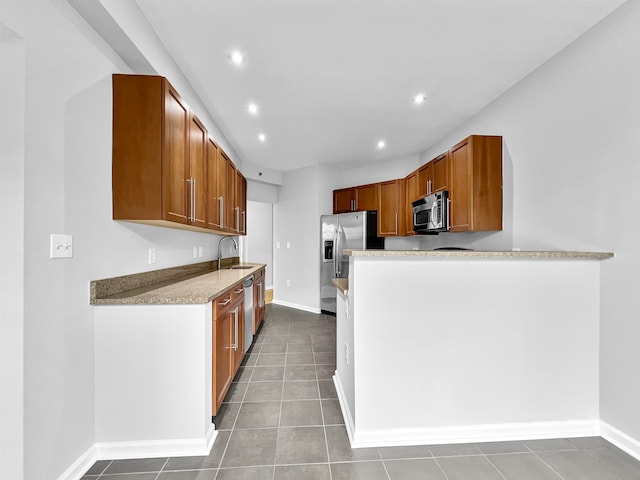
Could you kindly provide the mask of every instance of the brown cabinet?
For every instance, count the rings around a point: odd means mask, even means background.
[[[243,322],[244,318],[243,285],[242,281],[213,301],[213,326],[212,330],[213,338],[212,352],[213,356],[212,361],[212,415],[216,415],[239,367],[244,354],[243,342],[244,334]]]
[[[405,235],[415,235],[413,228],[413,217],[412,202],[416,200],[419,196],[418,187],[418,169],[410,174],[405,179],[405,200],[404,204],[405,210]]]
[[[450,231],[454,232],[471,231],[502,230],[502,137],[496,136],[470,136],[450,149],[448,158],[449,168]]]
[[[405,202],[404,179],[389,181],[378,183],[378,236],[402,236],[405,232],[405,210],[404,206]]]
[[[448,189],[449,168],[448,153],[445,153],[430,162],[432,165],[432,181],[429,193],[433,193],[446,190]]]
[[[367,184],[359,186],[335,190],[333,192],[333,213],[335,214],[355,211],[372,210],[376,210],[378,203],[378,189],[377,184]]]
[[[254,310],[253,333],[255,334],[260,326],[261,323],[264,319],[266,306],[265,297],[265,269],[263,268],[254,275]]]
[[[164,77],[154,76],[115,74],[112,81],[113,93],[112,185],[113,219],[207,232],[224,233],[241,233],[239,217],[246,199],[246,179],[237,187],[236,168],[226,154],[208,137],[206,128],[190,110],[178,93]],[[231,217],[234,221],[233,225],[227,222]],[[241,194],[235,197],[237,188]]]
[[[246,235],[246,190],[247,182],[245,177],[241,174],[239,170],[236,170],[236,210],[236,222],[237,232],[242,235]]]

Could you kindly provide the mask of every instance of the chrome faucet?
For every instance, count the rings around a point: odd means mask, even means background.
[[[238,250],[238,245],[234,237],[229,237],[223,236],[220,240],[218,246],[217,258],[218,266],[218,270],[220,270],[222,256],[221,249],[221,245],[223,241],[227,239],[232,239],[233,243],[235,249]]]

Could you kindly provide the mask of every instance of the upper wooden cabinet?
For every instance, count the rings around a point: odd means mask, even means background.
[[[377,184],[368,184],[336,190],[333,191],[333,213],[335,214],[355,211],[376,210],[378,206],[378,191]]]
[[[448,152],[437,157],[421,167],[418,171],[418,196],[422,196],[449,189],[448,188],[449,168],[448,156]]]
[[[405,178],[405,203],[404,201],[405,219],[404,223],[405,229],[405,235],[415,235],[413,228],[413,217],[412,202],[416,200],[420,196],[418,187],[419,171],[415,170]]]
[[[496,136],[470,136],[453,147],[449,151],[449,172],[450,232],[497,230],[502,230],[502,137]]]
[[[378,236],[403,236],[405,233],[405,200],[406,200],[404,188],[405,183],[404,179],[400,179],[378,183]]]
[[[235,168],[231,179],[220,161],[221,154],[232,166],[231,161],[208,136],[206,128],[190,110],[178,93],[165,78],[159,76],[125,75],[115,74],[113,79],[112,197],[113,201],[113,219],[216,233],[240,233],[239,222],[235,222],[232,229],[225,221],[226,212],[222,209],[239,207],[233,215],[238,219],[245,197],[235,196],[237,182]],[[233,200],[225,203],[229,180],[232,180]],[[246,196],[246,183],[242,183],[241,194]]]

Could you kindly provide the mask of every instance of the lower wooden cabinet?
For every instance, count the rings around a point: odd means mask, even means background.
[[[213,336],[212,397],[212,415],[216,415],[220,407],[244,356],[244,293],[243,282],[237,284],[218,298],[213,301],[213,325],[212,332]]]

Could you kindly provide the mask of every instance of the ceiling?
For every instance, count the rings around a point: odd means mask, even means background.
[[[418,154],[469,118],[624,2],[620,0],[187,0],[136,0],[138,5],[243,162],[282,172],[318,163],[341,162],[373,162]],[[228,57],[235,48],[246,56],[245,64],[236,67]],[[411,101],[417,93],[424,93],[428,99],[420,107]],[[246,108],[251,101],[259,107],[257,115],[251,115]],[[379,140],[386,141],[383,149],[376,148]],[[260,133],[267,135],[263,143],[257,138]]]

